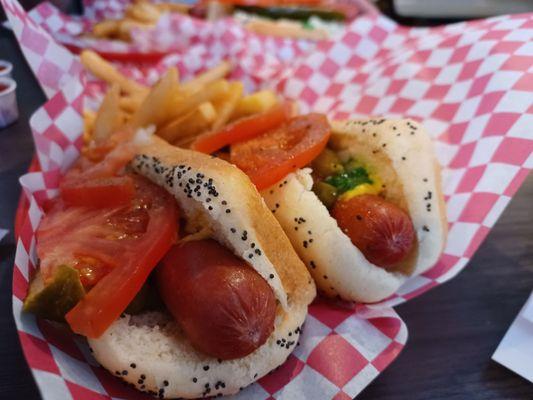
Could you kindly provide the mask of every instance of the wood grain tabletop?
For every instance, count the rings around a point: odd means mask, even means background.
[[[533,288],[533,229],[532,225],[533,181],[531,175],[526,181],[465,270],[454,279],[396,308],[408,326],[409,338],[407,345],[396,361],[388,368],[359,396],[358,400],[393,399],[397,400],[448,399],[490,400],[495,399],[533,399],[533,385],[501,366],[491,361],[490,357]],[[25,62],[11,33],[0,27],[0,56],[14,62],[14,77],[18,84],[17,92],[20,111],[19,122],[6,129],[0,130],[0,226],[12,230],[12,223],[20,191],[17,178],[26,171],[33,153],[33,145],[27,119],[45,99]],[[12,315],[11,294],[12,267],[15,247],[12,234],[0,243],[0,399],[39,399],[39,395],[21,351]]]

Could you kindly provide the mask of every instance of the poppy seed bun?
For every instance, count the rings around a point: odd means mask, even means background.
[[[174,195],[189,225],[196,226],[197,230],[210,229],[214,238],[250,264],[270,285],[278,301],[274,332],[265,343],[248,356],[235,360],[219,361],[197,351],[192,347],[171,317],[162,313],[146,313],[139,316],[119,319],[98,339],[89,339],[95,358],[112,373],[127,371],[120,377],[140,389],[160,393],[166,398],[194,398],[207,395],[234,393],[283,363],[297,342],[301,326],[307,313],[307,306],[317,294],[314,283],[279,224],[270,212],[248,177],[236,167],[222,160],[200,153],[174,147],[154,136],[142,148],[129,165],[137,172],[163,187]]]
[[[416,233],[417,240],[414,255],[401,272],[389,272],[369,262],[338,225],[336,221],[312,190],[313,182],[310,169],[303,169],[289,175],[281,182],[262,192],[263,197],[286,232],[295,248],[313,276],[318,287],[328,296],[339,296],[344,299],[365,302],[377,302],[392,295],[411,274],[420,274],[432,267],[437,261],[445,244],[447,225],[440,179],[440,169],[435,157],[430,139],[423,127],[411,120],[380,120],[345,121],[332,123],[332,135],[328,145],[344,160],[354,157],[375,171],[385,186],[383,194],[386,199],[398,205],[409,213]]]
[[[291,302],[287,313],[277,314],[274,331],[264,344],[250,354],[242,358],[231,360],[218,360],[195,350],[172,317],[168,313],[156,312],[146,312],[137,316],[126,315],[113,323],[99,339],[88,339],[94,356],[98,362],[112,373],[141,390],[167,398],[197,398],[222,394],[233,394],[257,380],[283,363],[296,346],[307,311],[307,304],[296,304]]]

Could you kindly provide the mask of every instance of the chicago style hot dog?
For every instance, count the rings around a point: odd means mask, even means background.
[[[295,347],[310,303],[316,292],[314,283],[283,231],[246,175],[227,162],[204,154],[174,147],[141,129],[136,135],[118,134],[127,138],[97,161],[91,161],[87,153],[63,179],[61,196],[56,199],[41,223],[37,238],[37,251],[42,264],[25,303],[25,309],[51,319],[66,320],[74,332],[86,336],[96,361],[111,372],[140,390],[164,398],[193,398],[234,393],[257,380],[282,363]],[[181,238],[176,242],[179,216]]]
[[[301,169],[285,177],[282,184],[262,191],[265,200],[284,228],[300,256],[304,260],[321,291],[330,296],[339,296],[345,299],[367,302],[379,301],[393,294],[410,275],[422,273],[435,264],[444,246],[447,228],[444,204],[440,181],[440,169],[435,158],[429,137],[421,125],[409,120],[368,120],[358,121],[333,122],[328,147],[309,165],[311,169]]]
[[[254,137],[232,142],[229,154],[230,160],[249,175],[289,237],[294,247],[308,268],[322,292],[329,296],[365,302],[375,302],[392,295],[409,276],[422,273],[435,264],[444,246],[447,228],[440,179],[440,169],[435,158],[430,139],[423,127],[411,120],[366,120],[329,123],[325,116],[316,114],[293,117],[287,116],[274,128],[254,129]],[[224,132],[198,138],[192,147],[201,151],[205,148],[212,150],[220,145]],[[237,130],[242,122],[237,122],[227,130]]]

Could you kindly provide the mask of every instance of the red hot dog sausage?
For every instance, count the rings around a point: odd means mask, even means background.
[[[332,211],[333,216],[344,233],[350,238],[352,242],[365,256],[368,260],[374,264],[387,269],[404,260],[410,253],[415,243],[416,235],[412,222],[408,214],[396,205],[375,195],[360,195],[347,200],[337,201]]]
[[[168,309],[180,325],[195,348],[211,356],[223,359],[233,359],[246,356],[262,345],[273,332],[276,309],[276,303],[273,291],[266,281],[250,266],[214,240],[189,241],[175,246],[166,254],[157,271],[157,281],[161,296]]]

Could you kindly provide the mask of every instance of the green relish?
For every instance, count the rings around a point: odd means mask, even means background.
[[[328,184],[335,187],[337,190],[337,194],[339,195],[351,190],[360,185],[367,183],[372,184],[373,182],[370,178],[368,173],[366,169],[360,166],[358,167],[353,167],[349,169],[346,169],[342,172],[327,177],[324,181]],[[347,163],[349,164],[353,162]]]
[[[331,208],[340,196],[364,184],[371,185],[375,183],[371,178],[367,170],[358,161],[351,159],[343,163],[339,157],[333,150],[326,148],[312,163],[313,172],[315,175],[315,182],[312,189],[322,202],[327,208]],[[368,191],[368,186],[364,191]]]

